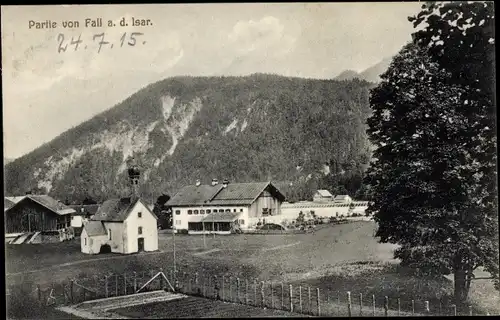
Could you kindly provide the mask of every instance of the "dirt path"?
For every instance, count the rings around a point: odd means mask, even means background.
[[[273,247],[267,248],[263,248],[262,251],[269,251],[278,250],[286,248],[295,246],[301,243],[300,241],[289,244],[281,245]]]

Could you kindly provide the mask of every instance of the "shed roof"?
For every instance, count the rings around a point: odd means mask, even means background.
[[[6,197],[5,198],[5,199],[9,199],[7,200],[14,202],[12,203],[16,203],[20,201],[26,197],[27,196],[8,196]]]
[[[218,213],[213,213],[209,214],[202,219],[202,222],[232,222],[238,218],[241,214],[241,212],[216,212]]]
[[[59,215],[63,215],[70,214],[75,212],[75,210],[67,206],[61,202],[47,195],[27,195],[17,202],[16,204],[7,210],[13,209],[19,205],[21,205],[27,201],[32,201],[42,206]]]
[[[342,200],[350,196],[346,195],[336,195],[334,199],[337,200]]]
[[[112,221],[121,222],[126,219],[137,202],[141,201],[140,198],[134,197],[124,197],[117,199],[110,199],[104,202],[98,209],[92,220],[101,221]],[[147,210],[156,218],[156,215],[143,203]]]
[[[102,221],[96,221],[93,220],[86,222],[83,227],[85,230],[88,236],[92,236],[107,235],[107,233]]]
[[[327,190],[317,190],[318,195],[319,194],[323,197],[333,197],[333,195]]]
[[[4,210],[6,210],[15,205],[15,202],[12,201],[6,198],[4,198]]]
[[[251,205],[255,200],[263,191],[267,190],[274,196],[283,201],[285,197],[280,191],[269,182],[252,182],[250,183],[230,183],[225,187],[222,185],[202,185],[198,186],[192,185],[184,187],[167,202],[167,206],[193,206],[206,204],[209,205]]]

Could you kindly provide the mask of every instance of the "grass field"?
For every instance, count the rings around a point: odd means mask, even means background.
[[[426,279],[417,277],[410,271],[400,267],[392,257],[393,245],[379,244],[373,237],[375,226],[374,222],[354,222],[343,225],[333,225],[308,234],[268,235],[247,235],[205,236],[205,244],[202,236],[175,235],[177,269],[191,277],[196,271],[201,275],[221,275],[236,277],[288,283],[320,288],[326,299],[345,305],[347,291],[351,291],[354,306],[360,292],[365,298],[376,294],[378,307],[382,305],[384,296],[391,297],[389,304],[394,308],[395,298],[400,297],[402,310],[409,308],[409,301],[415,300],[417,309],[423,309],[423,300],[430,300],[431,307],[438,308],[440,299],[443,306],[448,305],[447,296],[451,293],[452,283],[449,279]],[[106,273],[119,273],[162,268],[167,271],[173,267],[173,236],[169,234],[159,234],[159,252],[128,255],[109,254],[92,256],[81,254],[78,240],[70,242],[47,245],[8,245],[6,259],[8,283],[29,282],[45,284],[66,280],[70,277],[102,275]],[[471,296],[477,311],[499,314],[500,297],[489,280],[478,280],[472,285]]]

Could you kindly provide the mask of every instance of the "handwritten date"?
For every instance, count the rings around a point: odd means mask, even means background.
[[[71,40],[67,39],[64,34],[60,33],[57,38],[58,46],[58,53],[62,53],[66,51],[71,48],[75,51],[82,49],[86,50],[89,46],[88,47],[88,42],[91,45],[98,46],[98,53],[100,53],[103,48],[107,47],[111,50],[114,46],[113,40],[117,41],[117,45],[120,47],[128,46],[133,47],[140,43],[137,39],[145,34],[138,32],[134,32],[128,33],[124,32],[119,39],[111,39],[108,41],[105,33],[94,34],[91,39],[86,40],[85,42],[80,33],[79,38],[71,37]],[[143,46],[147,42],[142,41]]]

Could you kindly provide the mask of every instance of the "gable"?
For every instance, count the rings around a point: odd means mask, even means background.
[[[149,217],[153,218],[156,220],[159,218],[150,210],[148,206],[144,204],[142,200],[138,200],[133,207],[129,212],[125,220],[126,222],[130,219],[138,219],[137,213],[140,212],[142,213],[142,217],[141,219]]]

